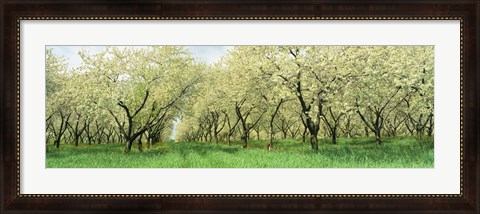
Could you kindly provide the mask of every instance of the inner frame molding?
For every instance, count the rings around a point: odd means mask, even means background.
[[[363,198],[388,198],[392,197],[401,198],[456,198],[464,196],[464,132],[464,71],[464,18],[459,16],[421,17],[395,17],[385,16],[371,17],[353,16],[331,17],[233,17],[138,17],[122,16],[114,17],[110,16],[102,17],[76,17],[36,16],[22,16],[17,19],[16,34],[16,98],[16,191],[17,197],[34,198],[66,198],[70,197],[91,198],[123,198],[127,197],[132,198],[165,197],[183,198],[187,197],[214,198],[220,197],[247,198],[269,198],[273,197],[278,198],[286,197],[301,198],[350,198],[354,197]],[[20,28],[22,20],[456,20],[460,21],[460,194],[20,194],[21,185],[20,160],[20,79],[20,64],[21,48],[20,37],[21,33]]]

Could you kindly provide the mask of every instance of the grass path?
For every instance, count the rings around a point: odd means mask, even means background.
[[[309,144],[291,140],[286,140],[274,142],[274,148],[271,152],[266,150],[267,141],[250,141],[248,149],[243,149],[240,142],[235,142],[230,146],[222,144],[195,142],[172,142],[159,144],[141,153],[134,148],[130,154],[123,153],[123,144],[80,145],[77,149],[72,145],[62,144],[58,150],[51,145],[47,145],[47,157],[46,164],[47,168],[430,168],[434,167],[434,153],[433,140],[416,140],[412,138],[385,138],[382,145],[378,146],[373,143],[373,138],[340,139],[337,145],[321,143],[317,153],[311,151]]]

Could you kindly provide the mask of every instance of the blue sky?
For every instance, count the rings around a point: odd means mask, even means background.
[[[66,58],[70,68],[77,67],[81,65],[81,59],[78,55],[78,52],[82,49],[87,50],[92,53],[98,52],[104,50],[107,46],[47,46],[47,48],[53,49],[53,53],[57,56],[62,56]],[[185,46],[192,52],[194,57],[199,60],[202,60],[209,64],[213,63],[219,60],[222,56],[226,54],[228,50],[233,48],[233,46]],[[148,47],[146,46],[135,46],[133,47],[141,48]]]

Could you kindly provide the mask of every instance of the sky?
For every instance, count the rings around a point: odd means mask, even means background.
[[[47,48],[51,48],[54,54],[58,57],[64,57],[68,64],[69,68],[74,68],[80,66],[82,62],[78,52],[83,49],[88,50],[91,54],[104,50],[107,46],[47,46]],[[186,46],[192,53],[195,59],[199,60],[204,61],[208,64],[212,64],[221,59],[221,57],[225,55],[227,51],[233,48],[233,46]],[[175,120],[172,132],[169,139],[174,139],[177,125],[181,121]],[[144,48],[149,46],[133,46],[136,48]]]
[[[106,46],[47,46],[47,48],[51,48],[54,54],[59,57],[62,56],[66,59],[68,63],[70,68],[74,68],[81,65],[81,59],[78,53],[80,50],[84,49],[92,53],[100,52],[106,48]],[[217,61],[231,49],[234,47],[232,46],[184,46],[191,51],[193,55],[196,59],[205,61],[206,63],[211,64]],[[149,46],[132,46],[138,48],[144,48]]]

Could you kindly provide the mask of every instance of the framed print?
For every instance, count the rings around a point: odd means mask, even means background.
[[[243,2],[237,1],[215,2],[165,1],[136,3],[11,1],[2,3],[2,108],[2,212],[10,213],[46,211],[71,212],[359,212],[478,213],[478,207],[478,76],[478,14],[480,4],[474,1],[408,2]]]

